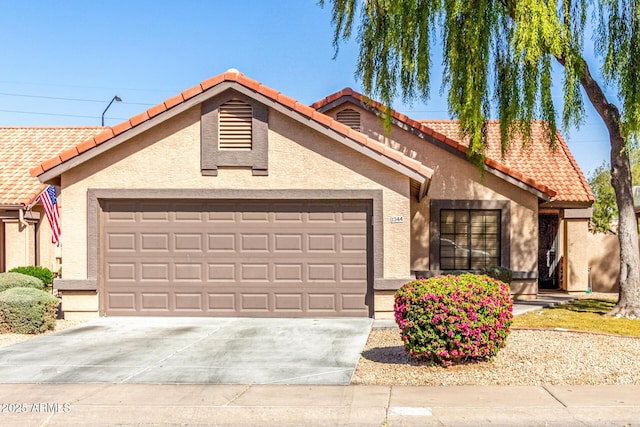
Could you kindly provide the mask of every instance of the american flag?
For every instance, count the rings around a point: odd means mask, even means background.
[[[60,245],[60,222],[55,186],[49,185],[45,191],[40,194],[40,201],[43,206],[46,215],[52,230],[52,243],[58,246]]]

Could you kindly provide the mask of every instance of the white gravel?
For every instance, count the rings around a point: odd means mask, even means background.
[[[493,360],[449,367],[432,367],[417,363],[405,354],[398,330],[373,330],[362,354],[351,384],[412,385],[536,385],[611,384],[640,384],[640,338],[621,337],[597,334],[548,330],[512,330],[506,345]]]

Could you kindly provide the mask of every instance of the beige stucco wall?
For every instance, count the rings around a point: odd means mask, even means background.
[[[29,222],[26,226],[15,220],[5,220],[0,225],[2,225],[5,242],[5,270],[7,271],[15,267],[33,265],[35,264],[35,227],[34,223]]]
[[[588,221],[583,219],[565,219],[560,223],[564,230],[565,249],[563,289],[570,293],[583,292],[588,289],[589,267],[589,255],[590,249],[585,240],[589,234],[588,227]]]
[[[585,245],[589,253],[587,253],[593,292],[619,292],[618,278],[620,267],[620,253],[618,236],[614,234],[595,233],[597,234],[588,233]]]
[[[269,176],[253,176],[250,169],[237,168],[220,169],[218,176],[202,176],[200,166],[200,110],[197,106],[173,118],[62,175],[62,195],[64,202],[62,224],[63,278],[68,279],[87,279],[87,190],[92,189],[263,189],[325,189],[329,190],[362,189],[382,190],[384,218],[396,215],[410,216],[409,203],[409,178],[384,166],[273,110],[269,114]],[[410,276],[409,221],[399,224],[384,224],[383,234],[384,246],[383,278],[404,278]]]
[[[361,126],[364,133],[417,160],[435,170],[427,197],[420,204],[415,200],[411,200],[411,269],[416,271],[429,270],[429,223],[430,219],[429,204],[431,199],[460,200],[506,200],[510,201],[511,225],[510,269],[517,271],[537,273],[538,227],[538,197],[489,173],[481,174],[480,170],[472,165],[465,159],[444,150],[406,131],[394,126],[390,133],[385,130],[381,119],[366,111],[350,104],[345,104],[327,113],[335,118],[335,114],[344,108],[353,108],[361,113]],[[526,281],[521,288],[530,289],[531,281]]]

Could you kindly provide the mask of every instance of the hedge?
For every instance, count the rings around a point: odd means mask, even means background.
[[[46,287],[42,280],[32,276],[20,273],[12,272],[7,272],[5,273],[0,273],[0,292],[6,291],[8,289],[18,287],[26,287],[33,288],[45,291]]]
[[[32,288],[27,288],[15,287],[0,293],[0,332],[5,333],[11,332],[13,333],[30,334],[41,333],[55,328],[59,300],[47,292]]]
[[[37,266],[24,266],[20,267],[15,267],[8,271],[15,272],[24,274],[35,277],[41,280],[46,285],[52,285],[54,276],[51,270],[45,267]]]

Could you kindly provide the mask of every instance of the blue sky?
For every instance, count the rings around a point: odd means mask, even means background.
[[[97,2],[93,1],[50,1],[32,0],[27,2],[5,1],[0,4],[0,126],[100,125],[102,112],[115,94],[124,101],[114,103],[105,115],[105,125],[114,125],[208,78],[232,68],[304,103],[309,104],[345,87],[362,90],[354,75],[357,58],[356,42],[342,43],[338,56],[334,59],[330,10],[320,8],[315,0],[187,0],[181,1],[141,0]],[[587,103],[587,117],[580,129],[563,132],[573,154],[587,176],[609,157],[609,144],[605,127]],[[446,103],[440,96],[439,87],[433,87],[431,99],[426,105],[416,102],[412,105],[397,104],[393,107],[415,119],[450,119]],[[439,81],[439,71],[435,71],[432,80]],[[555,83],[560,91],[562,82]]]

